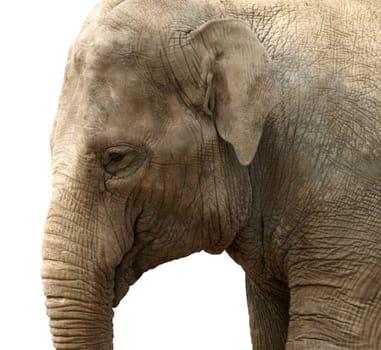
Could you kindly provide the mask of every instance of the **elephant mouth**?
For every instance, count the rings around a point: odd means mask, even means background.
[[[131,285],[132,285],[140,278],[141,274],[136,274],[134,270],[130,267],[124,269],[123,263],[117,267],[115,274],[114,290],[113,307],[117,307],[121,301],[128,292]]]
[[[129,285],[127,285],[123,287],[125,288],[114,288],[114,293],[113,304],[112,304],[114,308],[118,306],[120,302],[127,293],[129,289]]]
[[[130,287],[137,279],[133,270],[131,267],[132,263],[132,258],[131,254],[125,254],[118,266],[115,268],[114,285],[114,290],[113,307],[118,306],[120,302],[127,293]]]
[[[113,307],[117,307],[122,299],[127,293],[132,285],[140,278],[143,273],[139,271],[135,268],[133,263],[136,257],[142,249],[143,249],[148,245],[154,240],[154,236],[149,232],[144,231],[134,233],[135,237],[135,245],[132,250],[125,255],[120,263],[115,270],[114,286],[114,290]]]

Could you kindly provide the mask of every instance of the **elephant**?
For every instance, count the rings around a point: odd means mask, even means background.
[[[143,273],[161,264],[202,251],[217,255],[225,251],[244,270],[252,349],[381,349],[381,4],[372,0],[102,0],[91,12],[69,52],[61,95],[51,137],[52,191],[42,247],[42,278],[53,343],[56,349],[113,349],[113,310]]]

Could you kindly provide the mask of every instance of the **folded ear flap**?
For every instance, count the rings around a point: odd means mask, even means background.
[[[206,85],[206,91],[204,105],[204,111],[215,118],[215,124],[220,137],[232,145],[241,164],[249,165],[254,158],[260,139],[265,119],[278,100],[277,93],[273,79],[271,62],[259,40],[246,23],[240,20],[230,19],[223,19],[209,21],[191,33],[191,42],[193,47],[201,56],[201,68],[202,76]]]

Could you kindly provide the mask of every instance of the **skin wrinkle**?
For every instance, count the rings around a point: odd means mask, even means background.
[[[93,12],[71,51],[56,123],[52,135],[53,172],[56,186],[47,225],[44,251],[46,268],[52,268],[45,278],[47,292],[74,298],[81,287],[68,288],[74,280],[53,277],[61,270],[57,264],[71,261],[81,266],[77,273],[82,282],[88,268],[98,280],[88,299],[103,309],[98,316],[109,321],[116,294],[121,294],[145,272],[161,263],[202,250],[217,252],[226,249],[247,273],[247,294],[254,349],[300,349],[375,348],[380,340],[379,327],[381,320],[379,279],[381,210],[379,202],[381,192],[379,164],[381,159],[379,77],[379,9],[376,2],[322,1],[273,0],[231,1],[113,1],[107,0]],[[251,28],[268,54],[281,98],[267,117],[256,156],[248,168],[242,167],[235,157],[236,145],[226,143],[217,131],[220,116],[203,114],[206,89],[218,87],[222,79],[205,80],[208,70],[215,69],[213,59],[205,69],[203,58],[207,53],[222,66],[228,57],[218,48],[216,58],[209,40],[220,32],[222,46],[230,32],[224,27],[196,36],[200,26],[225,16],[242,20]],[[145,144],[149,150],[146,165],[131,176],[105,177],[99,157],[119,140]],[[52,331],[58,348],[73,347],[81,341],[98,342],[97,335],[89,331],[95,324],[82,327],[74,321],[83,338],[59,337],[60,317],[69,322],[75,311],[66,314],[56,306]],[[231,101],[227,92],[217,96],[216,105],[224,101]],[[100,302],[96,297],[101,288],[105,294]],[[105,330],[111,329],[111,322],[100,326]],[[98,349],[112,349],[109,342]]]
[[[325,159],[325,162],[327,162],[328,158],[327,156]],[[317,168],[318,162],[314,163],[316,164],[315,167],[316,168]],[[299,115],[301,115],[300,111],[298,114]],[[340,228],[340,226],[337,227]],[[269,182],[270,184],[270,179]],[[304,218],[303,220],[305,220]],[[331,228],[332,230],[332,227]]]
[[[167,69],[166,68],[167,78],[175,88],[175,90],[185,106],[194,114],[196,114],[197,113],[191,98],[190,98],[184,90],[181,83],[176,76],[175,70],[172,66],[169,59],[168,60],[167,52],[163,50],[163,52],[161,52],[161,60],[164,67],[169,67],[169,73]]]
[[[46,266],[50,268],[56,266],[63,265],[66,269],[65,275],[66,277],[70,275],[78,277],[79,276],[86,271],[88,276],[89,272],[98,274],[103,272],[98,270],[95,263],[95,259],[92,255],[92,250],[81,250],[80,252],[76,253],[72,248],[68,248],[62,245],[58,245],[56,240],[52,243],[53,247],[49,250],[45,248],[44,258],[46,262]],[[106,288],[106,284],[103,283],[101,278],[99,281],[93,282],[103,289]],[[54,275],[45,269],[43,271],[43,277],[50,278]],[[60,254],[55,253],[59,249]],[[89,256],[88,258],[84,258],[84,256]],[[73,262],[72,267],[70,264]],[[85,280],[84,276],[82,280]],[[90,285],[89,288],[93,288]],[[75,257],[73,260],[73,256]]]

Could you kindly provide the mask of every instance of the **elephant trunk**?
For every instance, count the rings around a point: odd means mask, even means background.
[[[50,317],[50,325],[54,343],[56,349],[86,349],[109,350],[113,348],[112,341],[113,335],[112,324],[113,312],[112,308],[114,281],[114,274],[112,270],[107,271],[101,263],[100,256],[105,256],[104,251],[100,253],[100,245],[97,233],[100,227],[94,207],[94,196],[90,191],[84,192],[78,190],[78,184],[71,183],[68,187],[66,182],[65,188],[58,186],[54,187],[51,204],[45,228],[45,234],[43,244],[43,260],[42,275],[48,316]],[[76,187],[77,191],[73,191]]]

